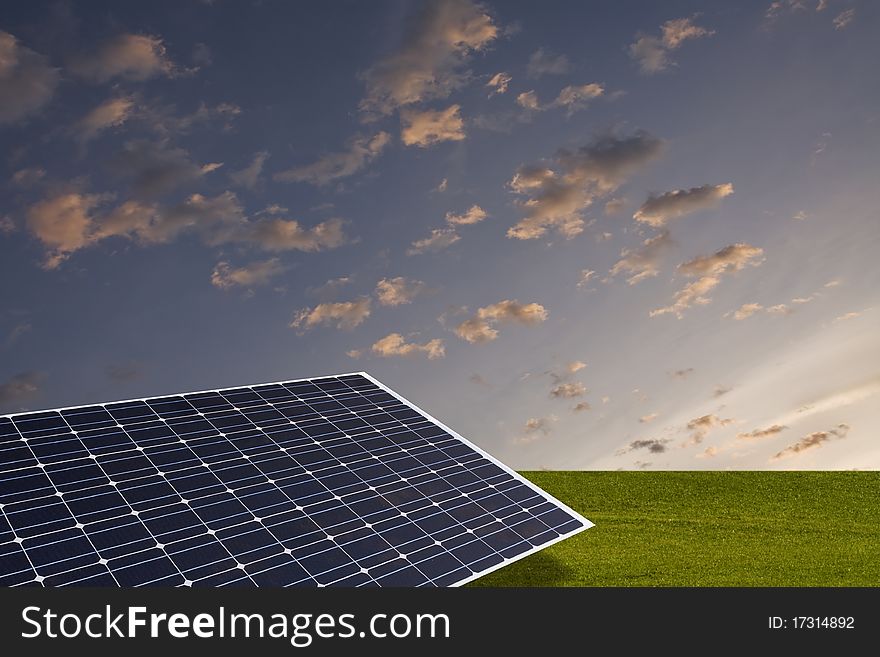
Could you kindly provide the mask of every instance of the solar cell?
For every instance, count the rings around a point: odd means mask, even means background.
[[[345,375],[37,412],[0,417],[0,585],[189,586],[457,586],[589,527],[591,523],[363,372]]]

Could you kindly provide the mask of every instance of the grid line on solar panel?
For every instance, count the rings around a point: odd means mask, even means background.
[[[227,585],[447,585],[460,583],[591,525],[576,515],[363,373],[343,376],[73,408],[0,418],[0,514],[10,531],[0,530],[0,582],[12,584]]]

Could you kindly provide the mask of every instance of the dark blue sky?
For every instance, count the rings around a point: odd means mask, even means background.
[[[370,2],[13,3],[0,16],[0,165],[0,404],[6,412],[367,370],[493,453],[518,467],[589,468],[878,468],[878,237],[878,9],[873,3],[844,0],[760,2]]]

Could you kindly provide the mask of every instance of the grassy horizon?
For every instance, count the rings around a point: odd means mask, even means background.
[[[473,582],[474,586],[880,586],[880,472],[674,472],[533,472],[521,474],[596,523],[595,527]]]

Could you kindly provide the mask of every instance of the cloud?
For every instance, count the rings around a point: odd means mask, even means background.
[[[263,170],[265,163],[270,156],[269,151],[259,151],[254,156],[251,164],[241,170],[230,172],[229,177],[234,184],[241,187],[252,190],[256,188]]]
[[[713,391],[712,396],[714,398],[719,398],[727,394],[733,390],[731,386],[716,385]]]
[[[594,270],[585,269],[581,270],[579,279],[577,285],[578,288],[582,288],[587,287],[590,283],[596,276],[596,272]]]
[[[307,330],[322,325],[332,325],[339,329],[350,330],[361,324],[371,313],[371,301],[369,297],[362,297],[356,301],[342,302],[322,303],[312,308],[304,308],[297,312],[289,327]]]
[[[519,94],[516,99],[516,104],[528,111],[539,111],[542,109],[538,98],[536,94],[533,90],[530,90]]]
[[[492,77],[486,84],[485,86],[491,89],[488,96],[490,99],[495,95],[507,93],[509,84],[512,80],[511,76],[504,72],[499,72]]]
[[[642,424],[646,424],[651,422],[659,417],[659,413],[654,412],[640,417],[638,421]]]
[[[732,194],[734,190],[732,183],[713,185],[709,184],[684,190],[680,189],[657,195],[652,195],[636,212],[633,216],[635,220],[656,227],[665,226],[670,220],[698,211],[714,207],[724,198]]]
[[[616,455],[622,455],[633,451],[642,450],[646,450],[651,453],[663,453],[667,451],[667,445],[672,441],[669,439],[636,439],[617,451]]]
[[[596,83],[590,83],[588,84],[567,86],[561,90],[559,94],[552,104],[552,107],[564,107],[568,116],[587,107],[590,101],[603,96],[605,91],[603,85]]]
[[[105,371],[108,377],[113,381],[117,383],[127,383],[133,381],[142,377],[144,373],[144,368],[142,364],[132,361],[127,362],[112,364],[106,367]]]
[[[32,324],[28,321],[23,321],[16,324],[8,334],[3,344],[4,347],[9,348],[14,344],[24,335],[32,330]]]
[[[620,258],[608,273],[612,277],[625,273],[630,274],[626,281],[630,285],[634,285],[648,278],[658,276],[661,262],[672,241],[667,231],[663,231],[659,234],[645,240],[639,248],[634,250],[625,248],[620,252]]]
[[[813,449],[821,447],[826,443],[833,440],[845,439],[851,427],[845,423],[841,423],[834,428],[824,431],[819,431],[811,433],[807,435],[798,441],[786,447],[772,456],[771,461],[789,457]]]
[[[522,122],[528,122],[531,118],[530,113],[565,107],[567,117],[587,107],[590,101],[602,96],[605,88],[599,83],[590,83],[581,85],[570,85],[562,89],[556,99],[550,103],[542,105],[535,91],[531,90],[520,93],[516,99],[516,103],[526,111],[523,115],[519,117]]]
[[[103,43],[96,51],[75,57],[70,64],[71,72],[92,82],[103,83],[115,78],[136,81],[141,81],[161,75],[170,76],[176,72],[174,64],[167,56],[166,49],[161,38],[150,35],[121,34]]]
[[[573,374],[587,367],[587,364],[581,361],[576,360],[571,362],[567,363],[565,369],[567,374]]]
[[[521,434],[514,442],[521,444],[526,444],[548,436],[557,420],[556,416],[551,415],[546,417],[534,417],[528,418],[522,429]]]
[[[439,184],[431,192],[442,193],[448,190],[448,178],[443,178]]]
[[[624,210],[628,200],[624,198],[612,198],[604,204],[604,213],[608,216],[613,216],[619,214]]]
[[[766,312],[770,314],[780,315],[785,316],[792,314],[794,311],[788,305],[784,304],[779,304],[766,308]]]
[[[201,165],[192,162],[186,149],[169,147],[167,141],[153,142],[145,140],[133,140],[125,143],[122,150],[112,160],[113,171],[118,175],[132,179],[132,192],[140,198],[161,196],[181,186],[192,183],[218,168],[223,164],[213,163]]]
[[[681,379],[685,379],[695,372],[695,368],[689,368],[681,369],[670,372],[671,377]]]
[[[453,228],[440,228],[438,229],[432,229],[430,235],[427,237],[413,242],[407,251],[407,255],[413,255],[422,254],[428,252],[434,252],[442,250],[458,242],[461,238]]]
[[[401,138],[405,145],[426,148],[445,141],[459,141],[465,139],[464,125],[459,112],[461,108],[457,103],[443,110],[429,110],[403,109],[400,114],[402,123]]]
[[[360,359],[364,355],[362,350],[358,349],[352,349],[345,352],[347,356],[353,359]]]
[[[27,214],[27,225],[30,230],[50,251],[46,258],[44,265],[47,269],[55,268],[65,259],[66,255],[88,245],[91,241],[92,223],[91,212],[104,198],[99,195],[89,195],[74,193],[60,195],[40,201],[30,207]]]
[[[543,305],[535,303],[521,304],[516,300],[505,300],[478,309],[474,316],[459,324],[454,330],[458,337],[470,343],[481,343],[495,340],[498,335],[497,325],[507,323],[516,323],[524,325],[536,325],[545,321],[549,315]]]
[[[325,154],[313,163],[279,172],[274,174],[273,179],[282,182],[305,182],[318,186],[326,185],[334,181],[354,174],[361,170],[378,157],[390,142],[391,137],[387,132],[381,131],[372,136],[356,136],[349,140],[346,150],[339,152]]]
[[[393,356],[406,357],[417,355],[425,355],[430,361],[445,357],[445,347],[442,339],[433,339],[423,344],[407,342],[400,333],[392,333],[372,344],[371,351],[375,354],[382,357],[389,357]]]
[[[737,439],[742,440],[761,440],[775,437],[788,428],[786,425],[775,424],[763,429],[756,429],[752,431],[737,434]]]
[[[266,219],[248,222],[240,226],[236,226],[227,236],[219,235],[217,243],[236,242],[253,244],[266,251],[277,252],[294,250],[308,252],[316,252],[336,248],[348,242],[344,230],[345,223],[342,219],[332,218],[308,228],[303,227],[298,221],[290,219]]]
[[[802,210],[797,212],[792,216],[792,219],[802,221],[807,219],[808,217],[807,213]]]
[[[643,73],[652,74],[666,70],[671,66],[675,65],[670,57],[670,53],[679,48],[685,40],[713,36],[715,32],[699,26],[694,23],[692,18],[682,18],[666,21],[661,27],[661,36],[655,36],[639,34],[634,42],[629,47],[630,56],[639,63],[640,68]]]
[[[591,410],[591,406],[589,402],[581,401],[576,404],[572,409],[573,412],[577,413]]]
[[[172,135],[187,134],[196,126],[210,123],[216,121],[223,121],[222,131],[228,131],[232,129],[232,121],[243,112],[237,105],[227,102],[222,102],[212,106],[202,102],[195,111],[184,114],[177,114],[175,105],[155,106],[140,103],[137,112],[137,118],[145,123],[149,128],[160,136],[166,138]]]
[[[596,198],[613,192],[634,172],[658,156],[663,148],[663,142],[642,130],[624,137],[611,135],[599,138],[574,152],[560,149],[552,162],[545,164],[520,166],[509,184],[511,191],[526,198],[517,203],[525,212],[525,217],[507,231],[507,237],[524,240],[541,238],[551,228],[568,239],[584,231],[583,212]]]
[[[691,420],[686,424],[686,429],[691,432],[688,441],[682,445],[683,447],[700,444],[705,438],[711,430],[718,427],[727,426],[735,421],[732,419],[721,418],[713,414],[708,414]]]
[[[756,313],[764,309],[763,305],[756,303],[745,303],[733,313],[734,320],[741,321],[750,317]]]
[[[10,33],[0,30],[0,123],[10,123],[18,121],[41,110],[51,99],[60,79],[58,70],[50,66],[46,57],[24,46]]]
[[[30,188],[35,186],[45,178],[46,174],[46,170],[40,167],[29,167],[15,171],[11,180],[15,186],[25,188]]]
[[[32,205],[27,212],[27,227],[48,248],[44,268],[53,269],[75,252],[111,237],[124,237],[145,244],[166,243],[186,232],[195,232],[210,246],[233,243],[255,246],[265,251],[276,252],[293,250],[317,251],[340,247],[346,240],[341,219],[329,219],[310,228],[303,228],[298,222],[275,217],[254,219],[247,218],[235,194],[228,191],[213,197],[193,194],[180,203],[169,207],[129,200],[100,214],[96,210],[110,198],[106,195],[92,194],[70,191],[51,196]]]
[[[463,214],[457,215],[451,212],[446,212],[446,222],[451,225],[470,225],[479,223],[489,216],[479,205],[473,205]]]
[[[380,304],[384,306],[397,306],[411,303],[415,298],[424,293],[427,289],[427,285],[423,282],[419,280],[406,279],[405,277],[396,277],[390,279],[384,278],[377,283],[375,291],[376,296]]]
[[[222,261],[217,263],[211,277],[212,284],[216,287],[226,290],[236,287],[250,288],[267,284],[275,277],[284,272],[286,268],[277,257],[266,260],[253,262],[238,268],[232,268],[228,262]]]
[[[833,323],[837,323],[860,317],[863,313],[860,311],[853,311],[841,315],[834,318]]]
[[[526,72],[527,77],[531,79],[536,79],[546,75],[562,75],[568,72],[571,67],[568,58],[563,54],[557,54],[545,48],[540,48],[529,57]]]
[[[343,287],[352,283],[354,279],[352,276],[343,276],[328,280],[321,285],[307,290],[308,294],[316,297],[322,300],[327,300],[333,298],[339,291]]]
[[[73,131],[82,142],[86,142],[94,138],[107,129],[120,126],[131,116],[134,105],[134,100],[132,96],[121,96],[108,99],[90,111],[74,125]]]
[[[362,73],[361,77],[366,86],[366,94],[358,107],[370,118],[391,114],[397,108],[437,98],[445,98],[454,90],[462,86],[470,74],[464,68],[471,54],[485,49],[498,35],[498,29],[484,7],[467,0],[434,0],[423,5],[410,24],[403,42],[395,51]]]
[[[844,10],[833,19],[833,24],[836,30],[840,30],[844,29],[851,24],[855,17],[856,10],[853,8]]]
[[[483,376],[478,373],[474,373],[468,377],[468,380],[476,385],[488,387],[491,387],[491,385]]]
[[[694,305],[705,305],[712,302],[708,295],[720,282],[722,276],[738,272],[748,266],[759,266],[763,261],[763,250],[745,243],[737,243],[723,248],[712,255],[695,258],[678,266],[678,272],[688,277],[700,277],[677,292],[671,305],[666,307],[655,309],[650,312],[651,317],[672,313],[681,319],[684,311]]]
[[[39,392],[39,385],[42,378],[42,374],[32,371],[16,374],[6,381],[0,384],[0,404],[6,406],[10,406],[14,403],[24,401]]]
[[[550,391],[550,396],[556,398],[568,399],[580,397],[588,393],[588,391],[584,384],[580,382],[566,382],[555,385]]]

